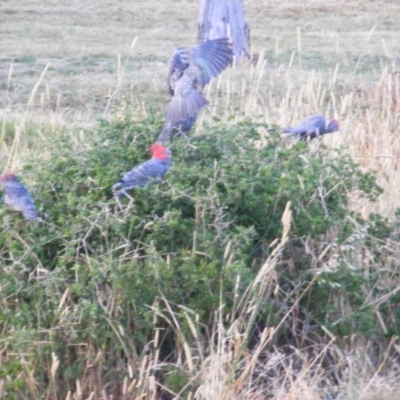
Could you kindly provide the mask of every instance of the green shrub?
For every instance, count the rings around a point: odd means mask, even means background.
[[[51,352],[56,351],[64,366],[57,376],[65,393],[84,372],[88,354],[95,354],[100,349],[109,356],[103,364],[103,373],[111,381],[119,376],[118,353],[128,358],[141,353],[154,334],[154,314],[149,308],[163,295],[170,303],[194,309],[203,327],[211,326],[215,311],[222,302],[228,312],[232,309],[234,293],[242,294],[270,253],[269,245],[281,234],[281,217],[287,202],[291,201],[293,214],[290,245],[286,246],[278,272],[282,296],[267,295],[265,308],[257,320],[258,327],[277,320],[286,313],[283,301],[290,307],[308,286],[308,294],[299,302],[300,314],[315,325],[326,324],[337,334],[346,335],[356,331],[373,330],[371,309],[346,317],[337,325],[338,307],[330,301],[332,284],[336,283],[351,308],[359,308],[364,299],[358,291],[367,278],[361,270],[353,271],[344,265],[333,271],[316,273],[313,255],[305,249],[305,241],[316,249],[332,240],[342,244],[354,232],[354,225],[349,222],[348,195],[355,189],[374,200],[380,192],[373,175],[361,173],[358,167],[343,150],[326,149],[322,144],[310,148],[308,143],[292,144],[281,139],[277,128],[270,130],[268,138],[262,135],[262,126],[247,122],[228,128],[215,126],[189,140],[175,140],[171,145],[174,160],[171,169],[160,184],[136,189],[118,205],[112,196],[111,187],[126,171],[149,158],[148,147],[155,138],[158,124],[152,119],[136,123],[126,120],[100,123],[98,129],[86,132],[84,141],[72,140],[68,133],[49,141],[45,160],[39,158],[28,165],[23,180],[29,183],[40,211],[47,218],[44,224],[25,223],[18,214],[2,209],[1,214],[5,228],[0,235],[1,268],[0,285],[4,301],[0,307],[2,332],[33,330],[32,343],[46,341],[48,345],[40,347],[40,357],[51,363]],[[174,336],[166,334],[160,352],[166,356],[174,350]],[[9,345],[17,350],[23,347],[16,339],[8,338]],[[387,232],[387,226],[379,219],[376,229]],[[52,378],[41,371],[41,383]],[[79,352],[79,343],[87,343],[87,348]],[[157,326],[169,329],[165,322],[158,321]],[[181,330],[190,329],[182,318]],[[362,217],[354,215],[361,223]]]

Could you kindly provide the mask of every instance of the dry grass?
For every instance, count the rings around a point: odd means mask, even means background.
[[[57,1],[37,2],[2,2],[1,7],[0,78],[4,83],[0,92],[1,106],[13,112],[23,109],[29,97],[32,88],[47,63],[51,63],[43,85],[43,103],[38,97],[36,105],[44,108],[47,113],[56,112],[62,121],[81,120],[90,122],[103,113],[107,100],[117,87],[126,91],[133,87],[135,94],[162,112],[167,101],[164,82],[171,50],[174,46],[195,43],[197,32],[197,1],[165,2],[94,1],[88,4],[73,2],[60,6]],[[387,53],[394,58],[400,49],[398,35],[400,22],[394,17],[400,10],[400,5],[384,2],[371,2],[363,6],[356,3],[336,2],[331,6],[319,1],[305,4],[291,1],[282,6],[270,1],[255,2],[245,2],[246,17],[251,28],[251,41],[253,54],[266,50],[267,68],[259,88],[261,94],[272,91],[277,94],[286,92],[285,81],[281,88],[271,87],[270,73],[277,70],[283,74],[276,78],[284,81],[284,74],[295,51],[291,68],[297,81],[292,89],[297,90],[301,82],[306,80],[312,68],[318,71],[323,79],[331,76],[337,62],[340,66],[339,83],[351,83],[360,72],[369,79],[377,79],[381,69],[380,61],[387,60]],[[135,47],[131,50],[134,37],[138,37]],[[10,65],[13,75],[9,80]]]
[[[246,17],[251,29],[252,53],[258,57],[250,65],[237,65],[211,84],[206,93],[212,104],[199,118],[198,129],[215,115],[222,116],[228,125],[248,117],[270,124],[287,125],[315,112],[336,116],[341,122],[340,133],[323,138],[328,147],[345,146],[366,170],[377,170],[380,185],[386,190],[376,204],[365,203],[356,198],[352,199],[353,205],[365,214],[374,211],[391,218],[400,203],[400,174],[398,163],[400,152],[400,84],[397,70],[400,51],[400,4],[390,1],[354,2],[336,1],[329,4],[321,0],[308,2],[291,0],[281,3],[269,0],[244,1]],[[57,1],[14,2],[2,0],[0,4],[0,81],[0,99],[2,126],[0,155],[6,160],[12,159],[17,170],[31,154],[38,152],[47,134],[56,134],[60,128],[70,124],[80,126],[93,125],[115,103],[135,109],[138,118],[148,107],[163,113],[168,98],[164,82],[171,50],[176,45],[196,43],[198,1],[93,1],[87,4],[75,0],[62,5]],[[153,308],[158,317],[168,320],[177,334],[178,363],[174,366],[196,383],[196,392],[188,386],[185,397],[201,399],[265,399],[267,394],[278,400],[335,398],[372,400],[398,398],[398,371],[393,367],[393,377],[381,377],[376,362],[349,350],[345,357],[333,340],[323,348],[312,349],[314,362],[306,355],[298,352],[265,354],[264,350],[273,338],[273,332],[268,330],[261,333],[259,344],[246,353],[247,324],[259,305],[252,303],[258,296],[257,290],[273,290],[275,255],[266,262],[253,285],[237,306],[238,319],[228,320],[222,309],[215,317],[213,340],[199,336],[194,312],[187,310],[187,318],[196,347],[190,349],[175,320],[173,306],[163,299]],[[121,391],[121,398],[154,398],[159,388],[152,372],[160,367],[157,346],[161,333],[157,331],[154,339],[155,351],[137,363],[140,378],[134,381],[130,364]],[[334,383],[319,363],[329,353],[342,373]],[[14,125],[22,141],[17,148],[12,148],[2,139]],[[32,92],[48,62],[49,67],[34,97]],[[23,139],[33,125],[36,136],[33,143]],[[80,398],[81,381],[68,398]],[[92,365],[101,364],[101,354],[93,355]],[[94,369],[83,379],[96,381]],[[35,393],[35,383],[27,371],[27,377]],[[55,357],[51,367],[55,371],[59,366]],[[320,393],[321,380],[327,391]]]

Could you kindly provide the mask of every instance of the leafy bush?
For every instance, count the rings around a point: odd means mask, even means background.
[[[9,347],[21,352],[35,346],[35,355],[31,353],[30,363],[38,381],[44,385],[54,378],[38,366],[45,361],[51,365],[52,351],[60,358],[63,368],[56,373],[61,394],[75,386],[76,379],[87,374],[86,366],[100,351],[108,354],[101,370],[109,382],[118,381],[125,362],[133,363],[153,338],[155,326],[166,329],[165,338],[160,346],[162,358],[174,352],[175,338],[165,321],[155,321],[151,306],[156,307],[161,296],[177,306],[178,315],[182,307],[194,310],[201,325],[206,330],[212,326],[215,311],[223,303],[227,311],[233,311],[234,297],[244,292],[271,251],[269,246],[281,233],[280,219],[287,202],[291,201],[293,214],[290,244],[285,248],[277,278],[281,289],[277,295],[267,294],[264,311],[260,314],[255,327],[259,328],[278,320],[300,297],[297,326],[300,330],[310,326],[326,325],[339,336],[358,331],[375,333],[371,309],[367,308],[339,320],[342,309],[331,297],[343,295],[351,309],[359,309],[365,299],[359,291],[367,278],[362,268],[348,268],[348,262],[352,255],[344,250],[334,269],[327,268],[326,256],[316,261],[323,248],[329,245],[336,249],[348,241],[355,231],[353,219],[349,219],[348,199],[353,191],[361,191],[373,201],[380,192],[373,175],[363,173],[344,151],[327,149],[321,144],[283,142],[276,128],[266,134],[263,126],[247,122],[228,128],[215,126],[189,140],[175,140],[171,145],[174,163],[162,183],[136,189],[118,205],[109,189],[127,170],[149,158],[148,150],[156,131],[154,119],[134,123],[127,118],[120,121],[101,122],[98,128],[74,139],[67,133],[56,139],[50,139],[43,156],[27,165],[23,181],[31,187],[39,209],[47,217],[44,224],[26,223],[18,215],[2,208],[1,215],[5,229],[0,234],[1,268],[0,284],[3,301],[0,306],[1,330]],[[290,342],[296,334],[289,323],[279,333],[281,343]],[[378,220],[369,223],[381,232],[390,232],[385,222]],[[12,374],[15,364],[9,360],[2,369],[2,374]],[[184,332],[190,328],[182,317],[179,328]],[[359,215],[353,215],[360,225],[366,224]],[[360,246],[367,240],[365,235],[357,239]],[[18,339],[22,333],[28,336],[23,340]],[[12,337],[8,332],[20,332]]]

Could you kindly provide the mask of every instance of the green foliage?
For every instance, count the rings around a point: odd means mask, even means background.
[[[259,325],[278,320],[284,313],[281,302],[294,303],[298,294],[310,284],[308,296],[300,304],[303,311],[319,324],[327,325],[338,334],[346,335],[359,330],[373,330],[371,309],[359,310],[333,326],[341,310],[333,303],[330,288],[339,288],[351,308],[360,308],[364,300],[361,290],[366,278],[361,270],[355,271],[343,265],[332,272],[316,275],[312,268],[312,256],[304,247],[305,240],[316,246],[330,240],[334,231],[336,244],[344,243],[355,229],[348,219],[348,195],[355,189],[374,200],[380,192],[373,175],[361,173],[358,167],[343,150],[327,150],[320,144],[313,148],[307,143],[293,144],[282,140],[277,130],[271,130],[267,138],[259,125],[246,122],[230,128],[215,127],[188,140],[175,140],[171,145],[174,163],[162,183],[132,190],[133,199],[125,198],[118,205],[109,189],[127,170],[149,158],[148,149],[155,136],[157,122],[152,119],[133,124],[128,118],[120,121],[100,123],[97,130],[85,132],[85,138],[72,140],[66,133],[57,139],[49,139],[47,151],[51,158],[32,160],[22,180],[29,182],[40,212],[47,218],[43,224],[26,223],[19,215],[4,209],[0,210],[4,228],[0,235],[1,274],[0,283],[3,301],[0,310],[2,332],[33,330],[32,343],[41,342],[45,331],[47,345],[40,347],[40,358],[50,364],[54,351],[65,365],[58,375],[64,393],[84,373],[88,355],[103,350],[109,356],[102,367],[109,380],[118,379],[117,353],[129,358],[142,351],[154,334],[154,315],[148,306],[155,306],[160,296],[175,304],[194,309],[203,327],[211,326],[215,310],[223,303],[227,312],[233,311],[233,297],[244,292],[269,254],[271,242],[281,235],[281,217],[287,202],[291,201],[293,214],[291,242],[282,256],[295,266],[290,271],[284,267],[277,272],[286,298],[266,298],[267,305],[257,321]],[[166,334],[160,352],[166,356],[174,350],[174,336]],[[27,344],[14,337],[8,344],[18,352]],[[370,225],[385,233],[385,222],[375,218]],[[16,366],[9,362],[0,371],[3,375]],[[170,328],[164,321],[158,320],[157,327]],[[86,351],[80,351],[78,343],[87,343]],[[181,329],[189,331],[189,327],[182,320]],[[41,381],[52,380],[42,372]]]

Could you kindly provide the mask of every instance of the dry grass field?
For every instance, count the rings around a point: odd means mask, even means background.
[[[317,113],[336,117],[341,123],[340,131],[321,139],[329,148],[344,146],[365,171],[376,171],[384,192],[374,204],[361,199],[355,193],[351,199],[352,206],[366,216],[373,211],[392,220],[400,203],[400,81],[399,74],[400,52],[400,2],[385,0],[358,1],[288,0],[281,2],[269,0],[244,0],[244,9],[250,32],[252,61],[235,64],[205,89],[211,105],[199,117],[196,132],[217,115],[230,126],[247,118],[273,126],[285,126],[297,122],[307,115]],[[18,172],[32,157],[37,157],[48,138],[65,129],[78,138],[84,128],[96,127],[100,118],[111,119],[128,109],[138,121],[152,111],[161,117],[169,100],[165,80],[172,49],[178,46],[195,44],[197,40],[198,1],[146,0],[137,1],[115,0],[72,1],[61,3],[55,0],[23,1],[0,0],[0,170],[12,165]],[[223,330],[217,322],[218,340],[212,340],[206,350],[198,340],[199,359],[192,357],[184,336],[177,335],[178,356],[187,360],[189,370],[202,361],[203,367],[195,378],[203,383],[198,391],[170,398],[227,399],[241,393],[240,399],[267,399],[256,375],[265,366],[257,359],[273,331],[265,331],[250,355],[244,351],[246,336],[232,330]],[[389,352],[400,352],[398,340],[394,337],[389,347],[378,349],[382,365],[372,365],[358,353],[363,344],[343,355],[335,348],[337,359],[348,365],[346,377],[342,379],[334,398],[319,392],[320,373],[317,360],[336,339],[332,339],[311,364],[304,362],[296,379],[289,373],[293,365],[286,364],[287,381],[280,387],[272,387],[276,399],[340,399],[387,400],[399,398],[399,375],[396,369],[384,376],[380,374]],[[145,359],[138,367],[139,381],[124,377],[124,399],[156,399],[154,378],[149,371],[158,361],[158,355],[152,360]],[[262,279],[273,269],[278,259],[277,250],[265,263],[256,279]],[[250,306],[239,309],[244,321],[250,320],[254,308]],[[68,399],[84,398],[78,381],[76,391],[68,393]],[[240,373],[229,374],[231,363],[241,359]],[[0,376],[0,399],[7,398],[2,390],[8,377]],[[256,282],[245,296],[260,295]],[[194,327],[196,317],[187,312],[188,327]],[[175,323],[173,312],[167,313],[159,316]],[[58,370],[57,356],[47,368]],[[289,210],[282,223],[289,230]],[[283,247],[287,238],[284,233],[277,248]],[[16,134],[12,146],[5,138]],[[101,399],[112,399],[103,390]],[[197,338],[193,328],[191,333],[195,342]],[[154,344],[160,339],[156,331]],[[141,385],[141,392],[133,390]]]

